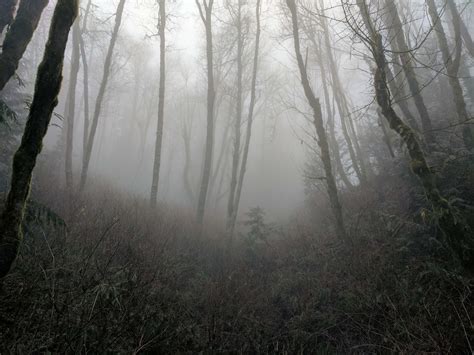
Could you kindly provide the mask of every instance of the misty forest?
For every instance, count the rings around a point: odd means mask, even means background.
[[[0,354],[171,353],[474,354],[474,4],[469,0],[0,0]]]

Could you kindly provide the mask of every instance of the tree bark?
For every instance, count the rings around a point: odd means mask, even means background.
[[[215,94],[214,81],[213,58],[212,18],[212,12],[214,0],[204,0],[202,5],[196,0],[197,6],[206,31],[206,46],[207,68],[208,83],[207,96],[207,128],[205,154],[202,177],[197,209],[197,221],[201,228],[203,224],[207,197],[212,167],[212,162],[214,139],[214,114]]]
[[[42,13],[49,0],[21,0],[17,14],[6,36],[2,46],[2,51],[0,55],[0,92],[5,86],[17,70],[19,63],[38,25]]]
[[[466,108],[466,104],[464,98],[464,93],[458,75],[460,64],[462,47],[461,30],[460,24],[457,17],[453,15],[453,26],[455,34],[455,54],[451,56],[445,31],[436,7],[434,0],[426,0],[428,7],[428,11],[431,18],[438,41],[439,46],[441,51],[444,64],[447,71],[448,80],[451,87],[459,123],[462,127],[462,134],[465,147],[470,150],[474,148],[474,143],[473,134],[471,130],[471,126],[468,122],[470,118]],[[448,5],[453,13],[453,7],[456,8],[454,2],[448,1]]]
[[[437,219],[439,227],[448,241],[448,243],[465,268],[474,269],[474,239],[467,223],[455,213],[447,200],[441,195],[436,182],[436,176],[428,165],[424,153],[415,133],[397,114],[393,108],[385,70],[387,64],[381,36],[373,27],[365,0],[357,0],[357,4],[365,21],[370,40],[370,45],[376,64],[376,69],[374,77],[374,84],[377,102],[381,109],[382,113],[392,129],[397,132],[406,146],[410,157],[411,169],[421,182],[426,197],[431,205],[434,215]]]
[[[3,33],[4,29],[12,23],[18,0],[3,0],[1,1],[0,2],[0,35]]]
[[[0,279],[7,275],[16,257],[22,241],[22,234],[21,227],[26,203],[29,194],[32,175],[37,158],[41,151],[43,138],[46,134],[54,108],[57,104],[57,97],[60,90],[62,79],[62,72],[65,50],[70,29],[77,15],[78,9],[78,0],[58,0],[51,23],[48,41],[45,50],[43,60],[38,69],[35,90],[32,103],[20,146],[14,156],[10,191],[0,220]]]
[[[81,175],[80,190],[84,190],[87,179],[90,162],[99,119],[106,90],[110,74],[114,50],[122,20],[122,18],[126,0],[120,0],[117,9],[114,28],[104,64],[104,70],[102,79],[96,101],[94,113],[92,121],[92,125],[88,136],[86,149],[84,152],[83,163]]]
[[[164,118],[165,90],[166,60],[166,44],[165,40],[166,20],[165,0],[159,0],[159,26],[160,48],[160,71],[159,92],[158,115],[157,129],[156,134],[155,151],[153,171],[150,201],[151,206],[155,208],[157,201],[158,187],[159,181],[161,161]]]
[[[297,61],[301,77],[301,81],[307,100],[313,111],[314,124],[317,132],[318,142],[321,152],[321,156],[326,176],[326,180],[331,207],[335,218],[336,233],[339,239],[343,241],[348,240],[347,235],[345,230],[341,204],[339,200],[335,179],[333,174],[328,142],[322,116],[321,106],[318,98],[316,98],[309,82],[303,58],[301,54],[298,23],[297,10],[295,0],[286,0],[287,7],[290,10],[293,30],[294,46]]]
[[[66,186],[69,190],[73,189],[73,182],[72,159],[73,148],[74,126],[75,117],[76,95],[76,88],[80,62],[80,55],[79,42],[80,32],[78,19],[77,18],[72,31],[72,53],[68,93],[67,104],[67,113],[65,118],[66,130],[66,144],[65,167]]]

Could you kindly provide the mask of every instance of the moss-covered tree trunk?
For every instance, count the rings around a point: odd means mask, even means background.
[[[301,82],[308,102],[313,111],[313,121],[318,137],[318,143],[321,153],[321,159],[324,167],[326,183],[331,206],[335,219],[336,234],[340,240],[347,240],[347,235],[345,230],[341,204],[338,195],[337,187],[333,172],[327,136],[323,121],[321,106],[318,98],[316,98],[310,84],[304,61],[301,53],[300,44],[297,10],[295,0],[286,0],[287,7],[290,11],[291,15],[294,44],[295,53],[301,78]]]
[[[15,11],[18,1],[19,0],[0,0],[0,35],[3,33],[4,29],[12,23],[14,16]]]
[[[57,98],[61,85],[64,54],[70,29],[78,13],[78,0],[58,0],[53,17],[43,59],[38,69],[35,90],[31,107],[20,146],[14,156],[11,183],[10,189],[4,209],[0,218],[0,280],[8,273],[17,255],[22,239],[21,225],[23,220],[24,210],[29,193],[32,174],[37,158],[41,151],[43,139],[46,134],[54,108],[57,104]]]
[[[0,55],[0,92],[4,87],[17,70],[19,63],[38,25],[41,15],[49,0],[22,0],[19,5],[17,14],[6,36],[2,46],[2,51]]]
[[[369,36],[369,45],[376,64],[376,68],[374,76],[374,84],[377,102],[381,109],[383,115],[391,127],[400,137],[404,143],[409,153],[411,169],[421,182],[426,197],[431,205],[434,216],[438,220],[438,224],[450,247],[458,257],[464,267],[474,270],[474,239],[467,223],[453,209],[448,202],[441,194],[437,186],[435,174],[428,165],[426,158],[416,134],[398,115],[393,108],[390,90],[389,91],[385,70],[387,62],[381,36],[373,26],[365,0],[356,0],[364,20]]]

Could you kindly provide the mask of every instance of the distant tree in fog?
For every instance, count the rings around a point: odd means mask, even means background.
[[[92,123],[88,137],[85,151],[83,152],[84,156],[82,170],[81,174],[80,189],[83,190],[87,180],[89,168],[95,137],[103,103],[109,79],[113,57],[115,45],[116,44],[121,23],[126,0],[120,0],[120,1],[117,7],[114,29],[112,35],[105,60],[103,74],[98,94],[96,100],[94,113],[92,119]]]
[[[202,173],[201,184],[198,201],[197,210],[197,223],[202,226],[204,219],[209,184],[212,168],[212,163],[214,140],[214,116],[215,94],[214,81],[213,48],[212,19],[214,0],[195,0],[199,13],[200,17],[205,28],[206,36],[207,77],[207,126],[204,163]]]

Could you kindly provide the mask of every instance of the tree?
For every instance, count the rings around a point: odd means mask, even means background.
[[[423,133],[427,143],[430,144],[434,143],[434,138],[432,130],[432,125],[427,108],[421,93],[421,87],[416,76],[414,69],[412,57],[412,51],[409,47],[406,41],[405,32],[394,0],[385,0],[386,13],[390,16],[391,21],[388,25],[390,32],[394,38],[394,42],[392,44],[396,53],[399,57],[408,85],[411,94],[413,98],[420,117]]]
[[[73,188],[72,156],[73,148],[73,140],[75,116],[76,96],[76,88],[80,63],[80,36],[79,19],[77,19],[73,26],[72,35],[72,45],[71,64],[68,89],[66,114],[65,118],[66,128],[66,144],[65,167],[66,185],[69,190]]]
[[[7,33],[2,46],[2,51],[0,55],[0,92],[4,87],[17,70],[19,63],[38,25],[42,13],[49,0],[21,0],[19,5],[17,14]]]
[[[41,151],[43,139],[47,132],[54,108],[57,104],[57,98],[60,90],[62,79],[62,72],[65,50],[70,29],[77,15],[78,9],[78,0],[58,0],[51,23],[48,41],[45,48],[44,57],[38,69],[35,90],[32,103],[20,146],[14,156],[11,183],[6,203],[0,219],[0,279],[6,276],[16,258],[22,239],[21,225],[23,220],[24,211],[30,189],[31,180],[37,157]]]
[[[165,0],[159,0],[159,26],[160,48],[160,69],[159,92],[158,115],[157,130],[156,134],[155,151],[153,171],[151,191],[150,202],[152,207],[156,206],[161,163],[164,116],[165,92],[165,81],[166,69],[165,65],[166,55],[166,44],[165,40],[166,20]]]
[[[374,77],[374,83],[376,98],[383,115],[392,129],[400,136],[408,151],[410,158],[410,165],[413,172],[421,182],[426,198],[430,203],[433,211],[433,215],[437,218],[439,227],[448,241],[449,245],[466,268],[474,269],[474,241],[468,224],[462,220],[461,216],[457,215],[447,199],[442,196],[436,182],[436,176],[429,166],[422,148],[413,129],[406,125],[393,108],[391,94],[387,84],[387,77],[385,72],[387,61],[381,35],[373,25],[369,14],[369,10],[365,0],[356,0],[368,35],[357,33],[367,44],[373,56],[376,66]]]
[[[205,28],[206,36],[207,77],[208,81],[207,98],[207,124],[206,141],[205,154],[202,177],[197,209],[197,221],[200,226],[202,226],[204,218],[207,196],[212,168],[212,162],[214,139],[214,116],[215,94],[214,82],[213,59],[212,21],[212,13],[214,2],[214,0],[202,0],[202,4],[197,0],[195,0],[198,8],[199,14]]]
[[[437,37],[443,60],[447,73],[449,83],[451,87],[459,123],[462,127],[462,135],[466,149],[474,149],[474,143],[473,134],[468,122],[470,118],[466,108],[466,103],[464,99],[464,93],[458,75],[462,52],[461,25],[457,16],[453,16],[453,21],[455,36],[455,52],[453,56],[451,55],[445,31],[436,7],[434,0],[426,0],[428,6],[428,10]],[[451,6],[451,13],[457,13],[452,7],[456,7],[453,2],[448,2]]]
[[[230,189],[227,211],[227,228],[231,231],[233,223],[235,204],[235,195],[237,187],[238,174],[240,161],[241,143],[242,106],[243,96],[243,64],[244,40],[243,25],[242,10],[243,4],[242,0],[237,0],[237,13],[235,21],[235,25],[237,32],[237,36],[236,40],[237,44],[237,53],[236,57],[237,69],[237,86],[236,109],[236,116],[234,122],[234,144],[232,158],[232,167]]]
[[[19,0],[3,0],[0,4],[0,35],[2,34],[4,29],[12,23],[14,16],[15,11],[18,1]]]
[[[321,153],[321,157],[325,173],[325,179],[327,184],[327,188],[331,206],[335,219],[336,233],[339,239],[343,241],[347,240],[347,235],[345,230],[341,204],[338,196],[337,185],[333,173],[328,141],[323,121],[321,106],[318,98],[316,98],[310,84],[304,61],[301,53],[300,44],[297,9],[295,0],[286,0],[287,7],[290,11],[293,31],[294,47],[302,84],[307,100],[313,111],[313,121],[316,131],[318,139],[318,143]]]
[[[252,77],[250,99],[247,120],[246,137],[243,154],[235,198],[231,219],[230,231],[232,236],[234,230],[238,213],[244,180],[246,171],[249,152],[252,133],[252,129],[256,100],[256,87],[258,70],[259,54],[260,47],[261,25],[260,15],[261,9],[261,0],[257,0],[255,13],[256,23],[255,45],[253,63]]]
[[[88,136],[86,149],[83,153],[84,155],[81,176],[80,189],[83,190],[85,186],[88,174],[89,167],[96,133],[99,119],[106,90],[110,75],[111,68],[115,45],[116,44],[121,23],[126,0],[120,0],[117,8],[114,28],[106,56],[102,80],[100,85],[98,94],[96,99],[95,108],[92,120],[92,125]]]

